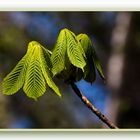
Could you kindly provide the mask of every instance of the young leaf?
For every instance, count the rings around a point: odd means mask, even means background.
[[[44,57],[49,70],[51,70],[52,66],[52,63],[50,57],[52,53],[52,52],[45,48],[40,44],[38,43],[42,49],[43,53],[43,57]]]
[[[81,43],[75,34],[71,31],[69,31],[73,37],[76,41],[77,43],[78,41],[78,45],[77,45],[80,50],[81,54],[85,57],[83,58],[86,58],[85,52],[86,52],[81,44]],[[80,33],[80,35],[81,35],[81,34]]]
[[[57,74],[58,74],[63,70],[65,69],[65,63],[66,47],[67,47],[66,40],[66,34],[65,30],[61,30],[61,32],[59,34],[55,47],[52,53],[51,57],[52,67],[53,65],[52,70],[52,72],[54,76]]]
[[[85,68],[86,63],[84,58],[85,54],[80,43],[79,42],[76,38],[76,36],[70,31],[66,29],[67,43],[67,52],[70,62],[75,66],[82,69],[84,72],[84,66]]]
[[[29,48],[28,46],[28,50],[24,57],[20,60],[13,70],[6,76],[2,82],[2,93],[5,94],[10,95],[16,93],[23,85],[25,80],[25,76],[27,71],[28,64],[30,60],[29,58],[29,54],[33,54],[31,53],[35,50],[32,47],[32,43]]]
[[[104,81],[105,79],[102,68],[100,61],[93,47],[91,46],[93,46],[92,42],[89,37],[85,34],[79,34],[77,37],[78,40],[80,41],[83,48],[85,52],[87,57],[88,57],[87,63],[89,62],[91,63],[88,64],[87,65],[87,68],[89,64],[90,64],[90,68],[88,68],[92,70],[91,71],[93,70],[95,74],[95,69],[93,65],[93,63],[94,62],[95,65],[99,74]],[[93,73],[92,72],[90,76],[87,77],[94,77],[92,78],[93,80],[91,81],[94,81],[95,78]],[[93,62],[91,61],[93,60]]]
[[[36,41],[33,41],[29,43],[27,52],[25,55],[19,62],[16,66],[11,72],[11,73],[7,75],[4,79],[2,83],[2,90],[3,94],[5,94],[10,95],[15,93],[16,92],[23,86],[23,89],[27,96],[35,99],[35,100],[39,97],[43,95],[46,90],[46,83],[47,81],[48,86],[53,89],[56,93],[57,95],[61,96],[60,92],[58,88],[53,81],[51,75],[52,77],[51,72],[50,70],[52,66],[50,58],[50,51],[46,49]],[[46,82],[45,80],[46,78]]]
[[[85,53],[87,54],[89,51],[90,50],[92,49],[92,43],[89,37],[85,34],[80,34],[76,36],[78,37],[77,38],[79,42],[80,42]],[[87,56],[87,55],[86,54],[86,56]]]
[[[77,37],[77,38],[81,44],[85,52],[87,58],[86,61],[87,64],[84,69],[85,70],[84,73],[84,80],[86,80],[86,81],[91,83],[95,80],[96,76],[94,64],[92,57],[93,53],[91,52],[93,52],[92,43],[89,37],[85,34],[79,34]]]
[[[28,55],[26,54],[18,63],[12,71],[6,76],[2,82],[2,93],[4,94],[11,95],[15,93],[23,86],[25,79],[25,77],[28,65]]]
[[[95,68],[94,63],[92,59],[92,57],[90,54],[87,58],[87,64],[85,68],[84,77],[84,78],[86,81],[91,83],[95,81],[96,77]]]
[[[29,48],[32,48],[33,46],[34,51],[31,53],[29,55],[30,60],[27,71],[25,78],[25,83],[23,89],[25,93],[26,93],[28,97],[34,98],[35,100],[39,97],[43,95],[46,89],[45,80],[42,73],[40,59],[40,55],[41,47],[35,42],[33,42],[29,44]]]
[[[50,70],[49,69],[49,65],[48,67],[47,61],[50,60],[50,55],[47,53],[45,53],[45,58],[44,55],[43,51],[40,50],[40,61],[41,67],[43,74],[44,77],[49,87],[53,89],[55,93],[59,96],[61,96],[61,94],[58,88],[55,84],[52,79],[52,74]],[[47,58],[49,59],[44,59]]]
[[[102,79],[105,80],[105,79],[102,68],[100,61],[94,49],[93,50],[93,60],[96,66],[98,72]]]

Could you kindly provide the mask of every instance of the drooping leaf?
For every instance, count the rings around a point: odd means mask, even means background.
[[[40,47],[36,42],[33,42],[29,44],[29,48],[34,50],[31,54],[30,52],[29,58],[30,56],[30,61],[28,66],[27,71],[25,78],[25,83],[23,89],[25,93],[26,93],[28,97],[34,98],[35,100],[39,97],[43,95],[46,90],[46,86],[44,77],[43,76],[42,69],[41,71],[40,55],[41,48]]]
[[[78,37],[77,38],[79,42],[80,42],[85,53],[85,54],[88,53],[89,48],[91,50],[92,43],[89,37],[85,34],[80,34],[76,36]]]
[[[52,66],[52,63],[50,58],[52,53],[52,52],[45,48],[40,44],[38,43],[41,47],[43,52],[43,57],[44,57],[49,70],[51,70]]]
[[[88,62],[90,62],[88,65],[87,63],[87,67],[89,64],[91,64],[90,67],[91,70],[95,69],[92,67],[94,67],[93,64],[94,61],[94,63],[96,67],[99,74],[104,81],[105,79],[102,68],[100,61],[96,53],[94,48],[93,47],[92,41],[90,39],[86,34],[79,34],[77,37],[77,39],[81,42],[81,46],[82,45],[87,57],[89,56],[90,57],[86,59],[88,59]],[[93,79],[95,79],[94,76],[94,74],[90,74],[92,75],[89,77],[93,77]],[[93,63],[92,61],[91,61],[91,59],[93,59]]]
[[[91,53],[92,58],[95,65],[99,74],[104,81],[105,79],[102,68],[100,61],[98,57],[94,48],[93,49],[93,44],[89,37],[85,34],[83,34],[82,37],[86,39],[83,39],[83,42],[81,42],[83,45],[83,49],[84,47],[85,52],[90,53]],[[88,46],[87,48],[85,47]]]
[[[84,58],[85,54],[79,41],[77,40],[75,34],[68,30],[66,30],[67,42],[67,52],[70,62],[75,66],[82,69],[84,72],[84,68],[86,64],[86,63]]]
[[[80,81],[83,78],[84,74],[83,74],[83,71],[80,68],[76,68],[76,71],[75,74],[76,76],[75,76],[75,80],[77,82],[77,81]],[[84,68],[84,73],[85,73],[85,68]],[[87,64],[86,64],[87,65]],[[86,66],[85,67],[86,67]]]
[[[49,87],[54,90],[55,93],[59,96],[61,96],[61,94],[58,88],[53,81],[52,76],[52,74],[50,70],[48,69],[50,69],[47,63],[48,60],[50,60],[50,55],[47,53],[45,53],[45,58],[44,55],[43,51],[40,51],[40,56],[41,68],[45,79]],[[45,59],[46,58],[48,59]]]
[[[79,40],[75,34],[71,31],[69,31],[75,40],[77,43],[78,41],[78,45],[77,45],[80,50],[81,54],[85,57],[83,58],[86,58],[85,52],[86,52],[82,46],[81,42]]]
[[[86,57],[83,49],[80,43],[77,39],[74,33],[67,29],[62,29],[59,35],[54,49],[51,56],[52,66],[52,72],[54,76],[56,75],[64,79],[64,81],[65,81],[69,80],[72,75],[73,77],[73,69],[75,69],[74,66],[83,70],[84,72],[84,68],[86,64],[85,60],[85,56]]]
[[[96,76],[94,63],[92,59],[92,57],[90,54],[87,58],[87,64],[85,68],[84,77],[84,78],[86,81],[91,83],[95,81]]]
[[[60,92],[58,88],[55,84],[52,79],[52,74],[50,70],[51,70],[52,66],[50,58],[51,52],[43,47],[42,45],[35,41],[33,41],[29,43],[28,47],[27,52],[25,55],[19,62],[16,66],[11,72],[11,73],[6,76],[3,81],[2,87],[3,94],[9,94],[7,95],[13,94],[16,92],[23,86],[23,89],[25,93],[26,93],[28,97],[33,98],[36,100],[39,97],[43,95],[46,90],[46,81],[48,85],[48,86],[53,89],[56,93],[57,95],[61,96]]]
[[[27,70],[30,59],[29,60],[29,55],[33,53],[32,52],[35,50],[33,49],[32,48],[32,43],[29,48],[28,46],[28,48],[27,53],[25,55],[18,63],[12,71],[3,79],[2,84],[2,93],[5,94],[10,95],[15,93],[23,86],[25,79],[25,77]]]
[[[99,59],[94,49],[93,50],[93,60],[96,66],[98,72],[102,79],[105,80],[105,76],[104,76],[101,64]]]
[[[84,80],[86,80],[86,81],[91,83],[94,82],[94,81],[96,77],[95,68],[94,63],[92,57],[93,57],[92,54],[93,56],[92,50],[93,52],[92,43],[89,37],[85,34],[79,34],[77,37],[77,38],[81,44],[85,52],[87,58],[86,61],[86,65],[84,69]]]
[[[52,70],[52,72],[54,76],[57,74],[58,74],[63,70],[65,69],[65,58],[67,46],[66,41],[66,34],[65,30],[61,30],[61,32],[59,34],[54,50],[53,49],[51,57],[52,67],[53,65]]]
[[[15,93],[23,86],[25,79],[25,77],[28,65],[28,55],[25,55],[18,63],[12,71],[3,79],[2,84],[2,93],[4,94],[11,95]]]

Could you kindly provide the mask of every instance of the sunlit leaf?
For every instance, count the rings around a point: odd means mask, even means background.
[[[32,44],[35,46],[33,46],[34,48],[33,47],[34,50],[32,54],[30,54],[29,59],[30,57],[30,61],[28,66],[27,71],[25,78],[25,83],[23,88],[24,92],[28,95],[26,96],[36,99],[41,96],[43,95],[46,90],[46,86],[44,76],[43,78],[43,74],[41,68],[40,57],[40,53],[41,49],[39,45],[36,43],[37,44]],[[29,48],[31,44],[32,46],[31,42],[29,45]]]
[[[67,71],[67,75],[68,74],[71,66],[71,64],[76,67],[79,68],[81,68],[84,72],[84,68],[86,64],[85,59],[85,54],[83,49],[80,43],[77,39],[74,33],[67,29],[62,29],[59,35],[55,46],[51,56],[52,66],[52,72],[54,76],[60,74],[62,72]]]
[[[25,79],[25,77],[28,65],[28,57],[26,54],[18,63],[12,71],[3,79],[2,84],[2,93],[5,94],[10,95],[15,93],[23,86]]]
[[[3,94],[5,94],[10,95],[16,93],[23,85],[23,89],[27,96],[36,100],[36,99],[44,94],[46,90],[46,82],[50,88],[52,88],[57,95],[61,96],[61,94],[58,88],[53,81],[51,71],[52,66],[50,58],[51,52],[42,46],[42,45],[35,41],[33,41],[29,43],[28,47],[27,52],[25,55],[19,62],[16,66],[4,79],[2,83],[2,90]]]
[[[47,61],[49,59],[50,61],[50,55],[47,53],[45,53],[45,58],[44,55],[43,51],[40,51],[40,56],[41,68],[45,79],[49,87],[53,90],[54,90],[55,93],[59,96],[61,96],[61,94],[58,88],[53,81],[52,76],[52,74],[50,70],[48,69],[50,69],[47,63],[46,59],[47,57]]]
[[[73,34],[75,33],[73,33],[68,30],[66,31],[67,41],[67,52],[70,62],[75,66],[82,69],[84,72],[84,66],[85,68],[86,63],[84,58],[85,54],[79,41],[77,40],[75,35]]]
[[[52,68],[52,72],[54,76],[57,74],[59,74],[63,69],[64,71],[65,65],[65,58],[67,46],[66,43],[66,34],[65,30],[61,30],[61,32],[60,32],[55,46],[53,51],[52,52],[51,59],[53,67]]]
[[[77,37],[77,38],[81,44],[85,52],[87,58],[86,61],[87,66],[86,64],[84,71],[85,70],[84,74],[84,78],[87,82],[91,82],[92,83],[95,79],[96,78],[95,67],[96,66],[97,69],[101,77],[104,79],[104,76],[100,62],[93,47],[92,47],[93,45],[89,37],[85,34],[79,34]],[[93,65],[95,64],[95,66]]]

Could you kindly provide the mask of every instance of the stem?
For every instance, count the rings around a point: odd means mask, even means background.
[[[97,108],[96,109],[92,103],[91,105],[91,102],[83,95],[82,94],[76,85],[77,84],[71,83],[71,86],[74,91],[76,94],[87,107],[95,114],[97,115],[95,116],[98,116],[100,120],[102,120],[106,125],[112,129],[116,129],[119,127],[116,126],[105,117]]]

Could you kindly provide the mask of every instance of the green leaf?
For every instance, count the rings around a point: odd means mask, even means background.
[[[48,85],[48,86],[53,89],[56,93],[57,95],[61,96],[60,92],[58,88],[55,84],[52,79],[52,74],[50,70],[52,66],[50,58],[51,52],[43,47],[42,45],[35,41],[33,41],[29,43],[28,47],[27,52],[25,55],[19,62],[16,66],[4,79],[2,83],[2,90],[3,94],[5,94],[10,95],[15,93],[16,92],[23,86],[23,89],[27,96],[36,100],[36,99],[44,94],[46,90],[46,81]]]
[[[84,72],[84,68],[86,64],[86,63],[84,58],[85,54],[79,41],[77,40],[75,34],[68,30],[66,30],[67,42],[67,52],[70,62],[75,66],[82,69]]]
[[[72,72],[74,71],[72,69],[71,71],[72,65],[83,70],[84,72],[84,68],[86,64],[85,60],[85,56],[86,57],[83,49],[80,43],[77,39],[74,33],[67,29],[62,29],[59,35],[54,49],[51,56],[52,66],[52,72],[54,76],[57,75],[61,77],[63,77],[62,75],[68,75],[63,78],[66,80],[69,79],[70,76],[69,75],[72,75],[68,72]]]
[[[26,54],[18,63],[12,71],[6,76],[2,82],[2,93],[4,94],[11,95],[15,93],[23,86],[25,79],[25,77],[28,65],[28,55]]]
[[[84,80],[86,80],[86,81],[91,83],[95,81],[96,76],[94,64],[92,57],[93,53],[92,54],[93,49],[92,47],[92,43],[89,37],[85,34],[79,34],[77,37],[78,40],[81,44],[85,52],[87,58],[86,61],[86,65],[84,69]]]
[[[76,78],[75,81],[77,82],[77,81],[80,81],[83,78],[83,71],[80,68],[76,68],[76,72],[75,72],[76,74],[75,74],[76,75]],[[84,73],[85,73],[85,68],[84,68]],[[86,67],[86,66],[85,66]]]
[[[78,44],[79,45],[77,45],[80,50],[81,54],[85,57],[83,58],[86,58],[85,52],[86,52],[83,47],[81,43],[77,37],[73,32],[69,31],[75,40]]]
[[[78,40],[81,44],[84,51],[87,57],[87,53],[91,51],[92,47],[92,43],[89,37],[85,34],[81,34],[77,35],[77,38]]]
[[[32,49],[35,51],[31,52],[26,52],[31,54],[29,54],[29,56],[30,60],[27,71],[25,78],[25,83],[23,89],[25,93],[26,93],[28,97],[34,98],[35,100],[39,97],[43,95],[46,90],[46,86],[44,77],[43,76],[41,68],[42,68],[40,61],[40,56],[41,48],[38,44],[37,42],[31,42],[29,45],[28,50]]]
[[[31,53],[35,50],[32,47],[33,44],[30,44],[28,48],[28,50],[24,57],[20,60],[13,70],[3,79],[2,84],[2,93],[5,94],[10,95],[15,93],[23,86],[25,79],[25,77],[27,70],[28,65],[30,60],[29,58],[29,54],[33,54]]]
[[[84,78],[86,81],[91,83],[95,81],[96,77],[95,68],[94,63],[92,59],[92,56],[91,55],[87,57],[87,65],[86,65],[84,74]]]
[[[96,67],[99,74],[104,81],[105,79],[102,68],[100,61],[96,53],[94,48],[91,46],[93,46],[92,42],[89,37],[85,34],[79,34],[77,37],[78,40],[80,41],[83,48],[85,52],[87,57],[88,57],[87,60],[87,67],[84,69],[87,69],[88,72],[87,73],[91,72],[90,71],[89,69],[92,69],[90,70],[94,72],[89,74],[87,74],[87,78],[88,77],[92,79],[88,81],[94,81],[95,79],[95,75],[94,77],[95,71],[95,69],[93,65],[95,64]],[[90,68],[87,68],[88,67]]]
[[[96,66],[98,72],[102,79],[105,80],[105,79],[102,68],[100,61],[94,49],[93,50],[93,60]]]
[[[85,72],[86,75],[85,76],[87,81],[91,81],[91,82],[95,80],[95,75],[94,77],[95,73],[94,63],[96,67],[99,74],[103,80],[105,79],[102,68],[100,61],[93,47],[91,46],[93,46],[92,42],[89,37],[85,34],[79,34],[77,37],[77,38],[81,44],[84,50],[87,57],[87,66],[85,68],[87,72]]]
[[[46,81],[49,87],[54,90],[55,93],[59,96],[61,96],[61,94],[58,88],[53,81],[52,76],[51,70],[50,72],[47,62],[49,59],[50,61],[50,55],[47,53],[45,53],[45,58],[44,55],[43,51],[40,51],[40,56],[41,68]],[[46,58],[48,59],[45,59]]]
[[[75,72],[76,67],[75,67],[71,64],[67,55],[66,54],[65,61],[65,68],[61,73],[57,75],[58,78],[63,79],[65,83],[67,83],[73,79],[73,75]]]
[[[50,58],[52,53],[52,52],[45,48],[40,44],[38,43],[42,49],[43,53],[43,57],[44,57],[49,70],[51,70],[52,67],[52,63]]]
[[[61,30],[61,32],[59,34],[54,50],[52,51],[51,60],[53,68],[52,67],[52,72],[54,76],[57,74],[58,74],[63,70],[65,69],[65,58],[67,45],[66,42],[66,32],[65,30]]]

